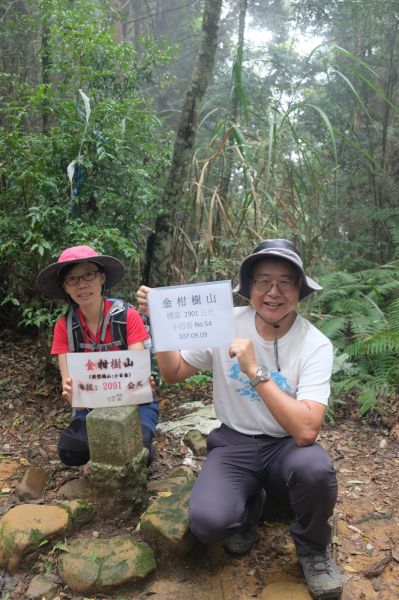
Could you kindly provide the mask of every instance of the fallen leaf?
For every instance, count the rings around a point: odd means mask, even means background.
[[[348,524],[346,524],[348,528],[352,530],[361,535],[363,535],[363,531],[362,531],[358,528],[352,525]]]
[[[367,483],[365,481],[357,480],[348,480],[346,483],[346,485],[350,486],[353,485],[363,484]]]
[[[390,562],[392,558],[392,554],[390,552],[381,559],[375,562],[370,564],[366,571],[364,571],[364,576],[368,578],[376,577],[381,575]]]

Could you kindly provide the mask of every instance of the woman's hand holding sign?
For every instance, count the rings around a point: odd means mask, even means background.
[[[62,397],[66,400],[71,404],[72,404],[72,379],[73,378],[69,377],[64,380],[63,382],[62,389]]]

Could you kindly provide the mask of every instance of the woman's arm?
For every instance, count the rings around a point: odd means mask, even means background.
[[[128,346],[128,350],[143,350],[144,348],[144,344],[141,340],[140,342],[136,342],[131,344]]]
[[[67,357],[65,353],[63,354],[59,354],[58,357],[59,366],[62,382],[62,396],[72,405],[72,380],[69,375],[67,363]]]

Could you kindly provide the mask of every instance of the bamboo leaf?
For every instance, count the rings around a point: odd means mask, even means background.
[[[334,67],[330,67],[330,69],[340,77],[341,77],[352,92],[355,96],[358,102],[365,112],[375,127],[375,122],[368,111],[364,103],[349,78],[345,76],[342,72]]]

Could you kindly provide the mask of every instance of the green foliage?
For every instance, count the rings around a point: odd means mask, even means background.
[[[64,539],[64,542],[58,542],[55,544],[54,545],[52,549],[52,553],[59,551],[62,552],[69,552],[69,548],[67,544],[66,539]]]
[[[346,394],[356,393],[359,403],[359,412],[363,416],[372,411],[384,412],[387,402],[397,395],[399,386],[399,366],[397,358],[399,354],[399,265],[397,261],[382,266],[354,273],[342,272],[334,272],[321,278],[324,289],[311,304],[310,317],[315,323],[333,342],[335,349],[333,384],[333,397],[335,401]]]
[[[9,70],[0,71],[0,86],[3,90],[2,107],[3,117],[0,121],[0,300],[4,306],[18,308],[25,325],[46,326],[54,321],[54,313],[46,311],[38,300],[35,280],[40,269],[56,259],[62,250],[71,245],[89,243],[99,251],[116,254],[132,269],[136,269],[155,212],[154,207],[159,197],[168,157],[168,136],[160,136],[161,123],[144,98],[143,88],[151,79],[154,69],[168,60],[169,53],[144,39],[139,57],[131,43],[115,43],[112,23],[103,2],[84,0],[72,4],[66,0],[53,2],[27,3],[27,14],[20,13],[16,4],[9,7],[7,36],[0,45],[9,61]],[[25,65],[26,69],[12,69],[11,42],[26,30],[27,37],[38,51],[28,58],[33,62],[37,56],[43,61]],[[67,168],[74,160],[75,170],[71,186],[68,181]],[[89,98],[91,111],[88,115],[79,90]],[[31,78],[24,75],[27,68],[37,75]],[[41,72],[42,82],[36,78]]]
[[[206,371],[197,373],[180,383],[173,384],[174,387],[188,387],[205,385],[211,383],[213,379],[212,373]],[[161,380],[161,388],[165,385]],[[171,386],[167,383],[168,387]]]
[[[198,278],[209,280],[222,273],[233,279],[239,259],[265,237],[287,237],[295,241],[308,268],[317,270],[321,264],[327,270],[341,268],[356,271],[386,261],[393,246],[395,228],[391,224],[396,209],[377,203],[369,172],[378,173],[378,183],[384,180],[376,147],[364,136],[356,136],[349,121],[356,114],[373,137],[379,129],[378,117],[367,102],[372,96],[386,109],[394,110],[394,105],[380,81],[378,72],[364,58],[334,43],[318,45],[306,58],[294,51],[287,34],[286,43],[270,43],[262,49],[269,58],[258,73],[252,48],[247,48],[233,63],[230,89],[226,77],[206,105],[200,125],[195,161],[197,181],[187,205],[187,222],[176,234],[175,265],[181,279]],[[226,94],[237,91],[235,112]],[[397,186],[392,184],[391,198],[397,196]],[[209,130],[213,134],[209,144]],[[182,261],[182,247],[186,252]]]

